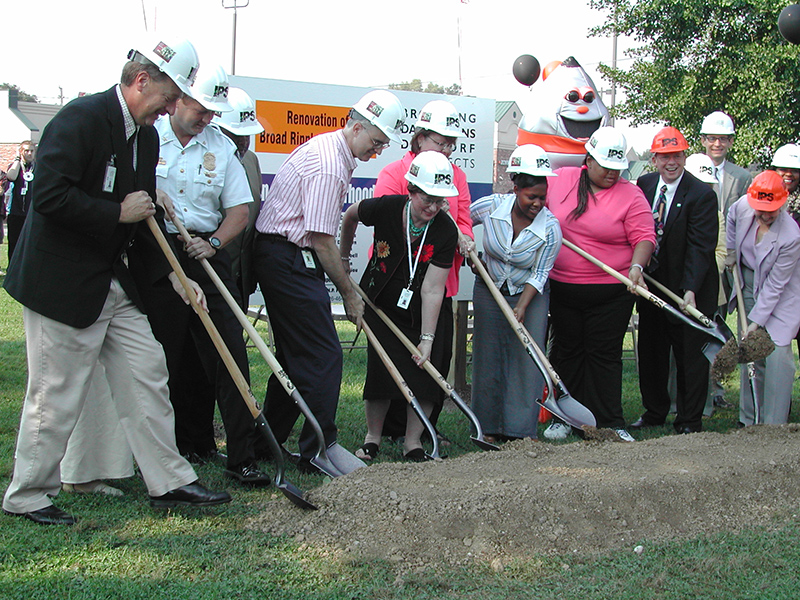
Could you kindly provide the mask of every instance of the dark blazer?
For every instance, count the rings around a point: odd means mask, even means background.
[[[658,253],[655,257],[656,268],[649,274],[681,296],[688,290],[695,292],[697,308],[708,315],[716,310],[718,299],[718,277],[715,259],[715,252],[719,230],[719,221],[716,195],[711,187],[685,171],[676,190],[668,215]],[[657,172],[642,176],[637,183],[652,207],[656,199],[659,176]]]
[[[44,130],[38,150],[36,176],[31,185],[32,206],[3,284],[9,294],[30,309],[44,316],[74,327],[85,328],[97,321],[108,293],[112,276],[117,277],[128,296],[143,310],[135,285],[150,285],[169,274],[170,268],[146,224],[119,224],[120,206],[126,195],[142,189],[155,198],[155,168],[158,156],[158,140],[154,127],[141,127],[138,133],[137,172],[133,170],[132,149],[126,142],[122,111],[114,87],[105,92],[73,100],[54,117]],[[113,161],[117,170],[112,192],[103,191],[107,167]]]

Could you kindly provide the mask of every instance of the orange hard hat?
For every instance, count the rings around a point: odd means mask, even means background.
[[[786,188],[782,177],[774,171],[767,170],[755,177],[747,192],[748,202],[753,209],[768,212],[772,212],[777,210],[786,203],[788,196],[788,192]]]
[[[685,138],[677,128],[668,126],[658,131],[653,139],[651,150],[652,154],[661,153],[673,153],[688,150],[689,146]]]

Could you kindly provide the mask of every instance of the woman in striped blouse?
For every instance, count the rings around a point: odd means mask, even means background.
[[[515,316],[526,328],[541,347],[545,344],[549,298],[548,276],[561,246],[561,231],[558,221],[546,207],[547,177],[554,176],[546,153],[536,145],[524,145],[516,149],[510,158],[508,170],[514,183],[513,193],[495,194],[476,200],[471,207],[473,225],[483,224],[484,262],[491,277],[513,309]],[[537,437],[538,409],[536,399],[541,398],[544,380],[510,328],[483,281],[477,277],[473,295],[474,313],[472,407],[491,441]]]

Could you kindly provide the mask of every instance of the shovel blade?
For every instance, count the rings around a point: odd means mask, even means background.
[[[328,460],[332,463],[335,468],[341,475],[345,475],[357,469],[367,466],[366,463],[347,450],[336,442],[327,447],[327,454]]]
[[[596,419],[591,411],[568,394],[561,395],[556,401],[551,397],[546,399],[543,403],[538,403],[543,407],[568,424],[579,429],[586,425],[591,426],[596,426]]]
[[[495,445],[490,443],[481,437],[482,438],[471,436],[471,441],[477,446],[483,450],[495,451],[499,451],[501,449]]]
[[[722,348],[723,344],[715,339],[712,341],[708,342],[703,346],[702,351],[705,356],[711,365],[713,363],[717,355]]]
[[[278,482],[276,479],[276,486],[292,503],[300,508],[308,510],[317,510],[317,507],[303,498],[302,491],[294,485],[287,481]]]

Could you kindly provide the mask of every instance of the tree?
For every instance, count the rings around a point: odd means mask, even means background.
[[[390,84],[388,89],[430,93],[434,94],[457,95],[462,95],[461,86],[455,83],[447,87],[428,82],[426,87],[423,90],[422,81],[419,79],[414,79],[409,82],[404,82],[396,84]]]
[[[768,165],[774,150],[782,144],[796,141],[800,136],[800,102],[796,90],[800,78],[799,49],[785,41],[778,31],[777,18],[787,0],[590,0],[590,7],[609,12],[605,24],[592,30],[591,34],[609,36],[615,33],[631,36],[642,45],[627,52],[634,62],[626,70],[600,65],[604,78],[617,83],[628,98],[616,107],[614,115],[627,118],[634,124],[664,121],[678,128],[689,138],[698,139],[703,116],[720,109],[733,117],[737,131],[735,150],[738,163]]]
[[[39,103],[39,100],[36,95],[32,95],[27,93],[20,89],[17,85],[6,83],[2,83],[0,86],[0,90],[8,89],[9,90],[15,90],[18,92],[18,96],[19,100],[23,101]]]

